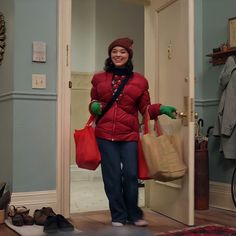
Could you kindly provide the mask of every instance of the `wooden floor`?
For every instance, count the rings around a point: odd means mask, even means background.
[[[88,232],[94,232],[94,235],[96,235],[95,231],[96,232],[110,226],[110,216],[109,211],[95,211],[97,212],[92,212],[78,213],[72,214],[70,219],[76,228]],[[195,226],[202,225],[211,224],[211,223],[231,226],[236,228],[236,222],[235,220],[236,216],[236,212],[228,211],[212,208],[208,210],[200,210],[195,212]],[[171,230],[186,228],[187,226],[173,220],[162,215],[149,210],[150,209],[144,209],[145,220],[146,219],[150,225],[146,228],[155,233],[165,232]],[[17,236],[17,234],[4,225],[0,225],[0,236]],[[128,227],[134,227],[133,225]]]

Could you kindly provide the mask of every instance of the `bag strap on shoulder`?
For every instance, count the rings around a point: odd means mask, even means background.
[[[99,121],[107,111],[111,108],[113,104],[121,93],[124,88],[125,84],[128,82],[129,78],[130,77],[126,77],[122,82],[114,94],[111,99],[107,104],[105,108],[103,110],[101,114],[97,119],[95,123],[97,124]]]

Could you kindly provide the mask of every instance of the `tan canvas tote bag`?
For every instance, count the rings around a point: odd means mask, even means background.
[[[144,120],[144,133],[141,139],[142,146],[145,159],[148,167],[149,175],[153,179],[165,182],[170,181],[181,178],[184,176],[187,170],[187,167],[183,161],[183,157],[182,153],[180,136],[178,132],[180,132],[180,126],[178,127],[177,123],[173,122],[171,131],[167,135],[160,125],[158,119],[154,121],[155,132],[149,128],[150,126],[150,120],[148,112],[146,112]]]

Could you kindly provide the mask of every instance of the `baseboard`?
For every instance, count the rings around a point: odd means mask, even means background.
[[[79,169],[77,165],[72,165],[70,166],[71,174],[71,181],[76,181],[74,182],[81,181],[87,181],[100,180],[102,179],[101,174],[101,170],[100,166],[95,170],[94,171],[90,170],[88,170],[80,168]]]
[[[24,192],[12,193],[10,206],[11,205],[18,206],[24,206],[30,209],[30,215],[33,215],[34,210],[39,209],[40,209],[43,207],[52,207],[55,212],[57,212],[56,205],[57,207],[56,200],[57,202],[56,190],[50,190],[48,191],[42,191],[28,192]]]
[[[231,195],[231,185],[229,184],[211,181],[210,180],[210,185],[209,200],[210,198],[209,205],[212,207],[228,210],[232,211],[236,211]]]

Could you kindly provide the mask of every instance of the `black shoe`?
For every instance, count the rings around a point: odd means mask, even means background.
[[[55,217],[57,217],[57,221],[58,227],[61,231],[72,231],[74,230],[74,226],[63,216],[59,214]]]
[[[57,217],[55,216],[48,216],[44,224],[44,229],[42,230],[46,233],[56,233],[58,230]]]

